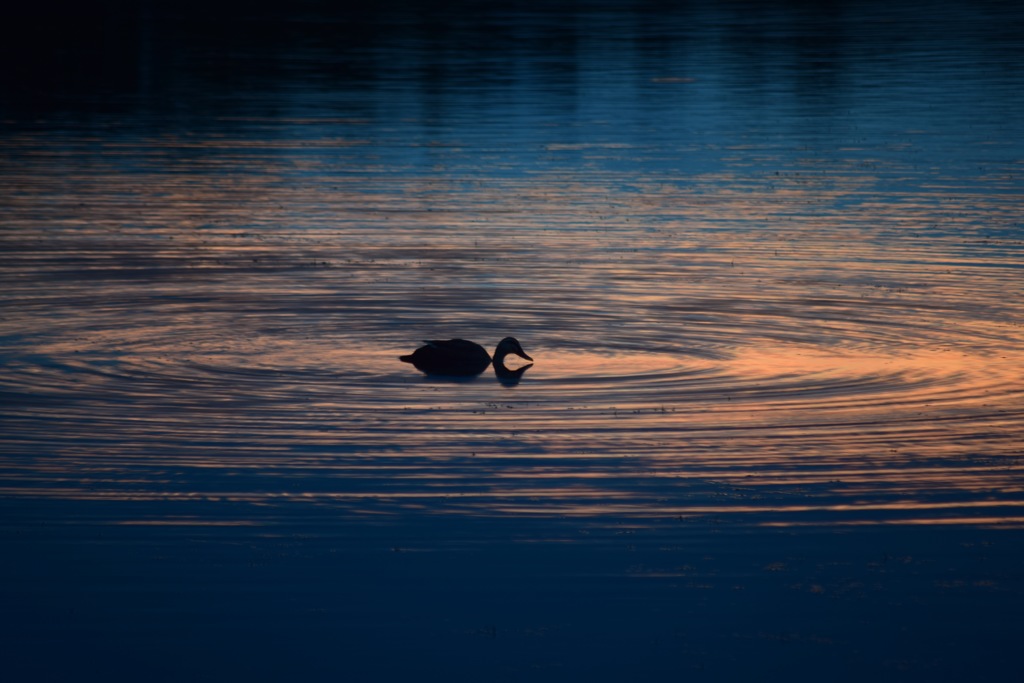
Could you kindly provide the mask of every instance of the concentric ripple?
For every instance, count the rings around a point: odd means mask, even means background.
[[[109,520],[125,521],[115,502],[163,501],[136,520],[171,518],[274,526],[305,509],[366,520],[406,514],[487,518],[520,515],[607,522],[628,517],[635,525],[714,519],[739,525],[938,523],[1020,525],[1024,344],[1019,160],[1011,143],[1016,117],[911,120],[892,115],[886,97],[900,88],[847,84],[859,112],[810,116],[795,103],[773,103],[779,122],[745,119],[715,85],[672,74],[636,74],[626,70],[611,75],[650,98],[619,131],[599,109],[574,122],[537,113],[549,90],[522,91],[524,109],[494,110],[457,88],[437,95],[460,103],[438,119],[421,111],[341,117],[321,111],[323,92],[307,84],[312,115],[216,115],[185,135],[140,112],[133,128],[103,116],[90,125],[45,120],[10,128],[0,140],[0,174],[6,187],[0,231],[2,493],[18,512],[62,500],[104,501]],[[428,338],[465,337],[489,345],[511,333],[537,361],[513,384],[486,372],[470,382],[425,377],[396,359]],[[395,110],[391,97],[423,95],[410,84],[382,77],[388,88],[348,93],[377,113]],[[1010,113],[1021,89],[971,78],[963,86],[997,88]]]
[[[767,261],[744,273],[720,257],[692,257],[687,267],[701,275],[674,276],[657,265],[673,252],[597,260],[589,269],[614,269],[621,284],[596,291],[532,245],[436,259],[443,269],[459,266],[466,272],[432,305],[426,302],[434,275],[409,254],[340,259],[330,236],[321,236],[321,267],[303,267],[301,258],[278,255],[279,263],[240,266],[234,246],[218,246],[220,265],[196,267],[189,254],[174,253],[130,279],[124,267],[92,274],[88,253],[70,252],[76,275],[55,272],[56,285],[44,294],[9,273],[4,401],[5,497],[214,505],[218,519],[190,514],[188,523],[275,524],[297,506],[368,517],[401,514],[630,518],[635,524],[715,520],[754,525],[901,523],[1021,524],[1019,425],[1023,416],[1020,330],[1005,315],[1013,301],[960,296],[955,276],[931,277],[920,288],[849,284],[864,276],[833,256],[837,276],[796,277],[812,264]],[[423,376],[396,357],[439,331],[489,342],[514,331],[537,361],[514,387],[502,384],[491,372],[460,382]],[[972,293],[1003,285],[997,267],[972,270]],[[924,280],[933,267],[899,263],[905,280]],[[496,289],[492,302],[463,308],[485,284]],[[521,288],[511,273],[529,259],[532,286]],[[843,287],[842,295],[806,292]],[[417,240],[415,227],[395,239]],[[498,322],[481,326],[495,309]]]

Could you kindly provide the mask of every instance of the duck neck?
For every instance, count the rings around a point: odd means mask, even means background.
[[[494,352],[492,361],[495,366],[504,366],[504,359],[509,353],[499,345]]]

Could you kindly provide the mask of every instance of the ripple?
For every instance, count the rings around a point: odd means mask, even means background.
[[[970,499],[981,491],[1000,492],[988,508],[1013,510],[1020,451],[1014,437],[1020,418],[1021,355],[1009,349],[968,353],[951,333],[939,349],[921,347],[912,338],[895,347],[853,326],[839,343],[809,345],[803,338],[804,316],[774,313],[774,344],[762,336],[726,347],[721,341],[748,313],[725,307],[705,350],[690,340],[673,353],[655,351],[668,337],[577,350],[573,344],[523,340],[536,362],[517,388],[502,386],[489,372],[466,384],[433,383],[396,359],[405,347],[374,349],[357,337],[316,338],[300,325],[235,338],[176,318],[166,303],[168,326],[86,334],[71,345],[59,338],[9,362],[3,381],[7,451],[47,446],[31,463],[9,464],[7,495],[124,501],[199,499],[277,508],[282,505],[328,506],[360,515],[428,508],[435,514],[592,516],[615,515],[641,520],[731,518],[769,525],[823,521],[862,524],[889,510],[884,522],[938,523],[971,509]],[[264,310],[261,326],[284,311]]]
[[[235,518],[272,526],[302,506],[363,519],[411,514],[472,517],[545,516],[550,519],[727,520],[737,525],[831,523],[936,523],[944,520],[1018,518],[1024,333],[1015,183],[996,146],[974,147],[1000,173],[977,174],[974,162],[922,164],[902,145],[832,145],[816,154],[795,154],[790,137],[754,132],[724,148],[693,138],[638,142],[547,140],[524,151],[475,138],[433,148],[361,119],[334,118],[318,127],[301,118],[259,123],[262,142],[233,129],[185,137],[63,131],[68,153],[55,154],[48,136],[15,131],[1,142],[13,154],[0,171],[18,189],[4,206],[0,394],[6,495],[25,498],[170,501],[232,507]],[[490,344],[513,333],[537,360],[514,387],[488,374],[458,383],[427,378],[396,359],[428,338],[461,336]],[[440,166],[417,162],[426,149]],[[172,519],[208,518],[176,512]]]

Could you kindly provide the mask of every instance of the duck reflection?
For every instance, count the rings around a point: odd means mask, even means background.
[[[502,363],[494,362],[494,368],[495,374],[499,382],[505,386],[514,386],[518,384],[524,374],[532,365],[532,363],[525,365],[515,369],[509,369]]]
[[[398,357],[401,361],[410,363],[419,370],[427,375],[460,379],[471,379],[482,373],[489,366],[493,365],[496,377],[503,385],[512,386],[518,384],[526,370],[532,366],[533,358],[526,354],[518,340],[512,337],[506,337],[499,342],[492,357],[482,346],[474,342],[462,339],[438,340],[425,340],[425,345],[419,348],[411,354]],[[517,369],[510,369],[505,366],[504,359],[512,353],[532,362]]]

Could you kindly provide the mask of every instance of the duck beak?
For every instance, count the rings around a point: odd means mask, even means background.
[[[520,350],[516,354],[527,360],[532,362],[533,361],[532,357],[531,357],[524,352],[524,351]]]

